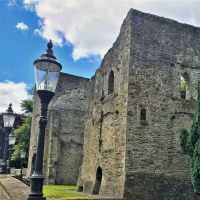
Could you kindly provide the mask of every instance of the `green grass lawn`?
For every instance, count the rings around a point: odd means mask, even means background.
[[[85,197],[89,198],[91,197],[90,195],[80,194],[75,193],[76,191],[76,186],[72,186],[56,185],[44,185],[43,189],[44,195],[45,197],[52,198],[50,197],[54,198],[58,198],[56,199],[63,198],[68,198],[66,197],[71,198],[69,197],[73,198],[75,197],[79,198],[83,198]]]

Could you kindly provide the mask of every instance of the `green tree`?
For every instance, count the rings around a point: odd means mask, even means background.
[[[33,94],[33,89],[32,89],[28,91],[29,99],[22,100],[20,104],[21,108],[24,113],[23,117],[23,121],[22,125],[15,129],[16,141],[16,143],[13,148],[14,152],[13,151],[12,158],[13,160],[17,160],[20,159],[20,153],[23,148],[26,152],[26,163],[28,158],[29,145],[30,139],[31,125],[32,119],[33,103],[33,99],[31,95]]]
[[[189,133],[186,129],[182,129],[180,132],[180,145],[184,153],[188,155],[190,159],[190,173],[193,186],[195,190],[195,191],[200,192],[200,81],[198,84],[198,94],[195,111],[195,116],[194,114],[192,125],[189,131]]]
[[[22,111],[26,114],[32,114],[33,108],[33,100],[31,99],[24,99],[26,100],[22,100],[20,104]]]
[[[16,139],[16,143],[13,148],[14,150],[14,151],[12,155],[12,159],[15,160],[19,159],[20,157],[20,153],[22,149],[24,149],[28,155],[29,148],[29,144],[31,128],[31,120],[32,120],[31,116],[25,116],[23,119],[23,124],[16,129],[15,130]]]

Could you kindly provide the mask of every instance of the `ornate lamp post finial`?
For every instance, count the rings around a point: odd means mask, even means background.
[[[47,48],[49,49],[52,49],[53,45],[51,38],[47,44]]]
[[[6,112],[11,113],[13,113],[12,104],[13,103],[10,103],[8,109],[7,108]]]

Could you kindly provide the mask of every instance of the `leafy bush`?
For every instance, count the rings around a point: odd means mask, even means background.
[[[193,186],[196,192],[200,192],[200,81],[198,84],[198,94],[195,111],[195,116],[194,114],[192,125],[189,132],[183,128],[180,132],[180,145],[184,153],[188,155],[190,159],[190,173]]]

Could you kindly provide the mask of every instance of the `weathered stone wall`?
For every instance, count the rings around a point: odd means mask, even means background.
[[[44,160],[44,166],[43,168],[46,179],[46,183],[53,184],[76,184],[77,179],[80,166],[82,162],[83,146],[83,137],[84,123],[85,111],[87,108],[88,94],[89,88],[88,90],[89,79],[61,73],[55,95],[51,101],[49,105],[48,114],[48,123],[46,129],[45,139]],[[31,150],[29,156],[29,174],[30,176],[32,157],[37,139],[38,125],[40,108],[40,104],[37,96],[34,105],[33,120],[31,138]]]
[[[77,186],[87,193],[93,193],[95,185],[97,168],[101,167],[102,173],[102,179],[99,194],[105,196],[117,198],[144,200],[163,199],[199,199],[193,192],[188,171],[189,164],[179,145],[179,130],[184,127],[188,129],[190,127],[194,110],[197,86],[200,75],[200,29],[192,26],[179,23],[171,20],[140,12],[132,9],[124,21],[118,38],[112,47],[105,56],[100,67],[90,80],[65,74],[61,74],[56,94],[49,106],[48,123],[46,133],[44,168],[47,182],[59,184],[74,184],[77,178],[78,170],[82,160],[82,145],[84,132],[84,155]],[[181,77],[186,72],[189,78],[189,89],[186,100],[181,98],[180,85]],[[34,107],[34,118],[33,131],[31,135],[31,147],[30,160],[37,137],[36,128],[38,112]],[[108,95],[108,80],[112,69],[114,73],[114,92]],[[141,108],[146,108],[146,120],[141,121]]]
[[[197,90],[197,83],[200,78],[200,29],[163,18],[133,10],[130,10],[128,17],[132,20],[131,29],[131,56],[129,74],[128,109],[126,145],[126,168],[125,199],[149,200],[154,199],[196,199],[191,186],[189,175],[189,164],[186,157],[180,149],[179,140],[179,132],[181,128],[189,128],[191,124]],[[181,99],[180,85],[181,77],[185,72],[190,76],[189,89],[189,95],[187,99]],[[140,112],[143,107],[147,110],[146,118],[145,122],[140,123]]]
[[[29,178],[33,171],[34,165],[34,154],[36,154],[37,145],[38,133],[39,131],[38,126],[39,128],[40,111],[41,107],[40,100],[37,94],[35,92],[34,96],[33,113],[32,118],[31,131],[30,138],[29,155],[28,162],[27,175],[26,173],[27,178]]]
[[[48,183],[59,184],[76,184],[80,167],[82,162],[83,150],[84,126],[85,111],[88,107],[88,101],[89,83],[87,78],[84,78],[66,74],[62,74],[57,90],[55,97],[52,101],[49,106],[49,122],[47,128],[48,136],[48,145],[46,145],[46,150],[48,147],[48,151],[46,159],[47,166],[46,175]]]
[[[84,155],[83,162],[78,183],[78,188],[83,187],[83,191],[87,193],[93,193],[96,179],[96,173],[99,166],[102,170],[102,180],[99,194],[116,198],[123,197],[125,176],[125,145],[126,127],[127,105],[128,83],[128,71],[130,50],[129,43],[129,38],[130,30],[128,25],[129,21],[125,20],[118,38],[112,47],[105,56],[100,67],[91,81],[93,85],[93,92],[91,95],[89,104],[89,109],[86,120],[84,147]],[[108,95],[108,81],[111,70],[114,72],[114,92]]]

